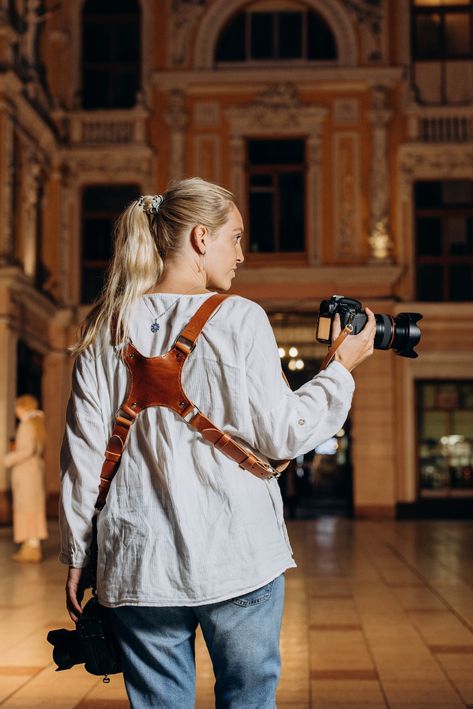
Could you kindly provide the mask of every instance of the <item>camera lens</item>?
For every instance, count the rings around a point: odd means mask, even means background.
[[[394,317],[384,314],[375,314],[376,326],[376,332],[374,346],[377,349],[393,349],[395,353],[408,358],[415,358],[419,356],[414,350],[421,337],[421,331],[416,322],[422,319],[422,315],[418,313],[401,313]]]

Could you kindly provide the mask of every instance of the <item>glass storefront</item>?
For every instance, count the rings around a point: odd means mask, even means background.
[[[418,450],[420,498],[473,496],[473,381],[418,381],[416,385],[418,417]]]

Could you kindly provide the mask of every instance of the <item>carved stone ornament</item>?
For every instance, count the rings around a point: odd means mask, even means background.
[[[410,183],[415,176],[447,177],[454,176],[473,176],[473,147],[469,149],[464,147],[438,148],[430,148],[432,149],[420,150],[409,149],[401,152],[400,162],[401,172],[403,179]]]
[[[387,219],[382,219],[375,224],[368,241],[370,247],[372,262],[381,263],[391,263],[392,240],[387,228]]]
[[[185,106],[185,95],[183,91],[177,89],[169,92],[169,99],[168,106],[165,113],[165,119],[172,132],[183,132],[189,121],[189,116]]]
[[[187,63],[190,44],[189,39],[193,28],[203,11],[207,0],[172,0],[170,18],[170,37],[172,37],[172,42],[170,42],[170,49],[169,62],[171,66],[181,66]]]
[[[306,129],[309,122],[317,125],[326,113],[326,109],[321,107],[302,104],[295,86],[289,83],[279,83],[272,85],[256,97],[251,104],[240,107],[230,107],[225,113],[231,124],[238,124],[238,132],[250,132],[255,129],[274,130],[291,128],[298,129]]]
[[[344,6],[351,11],[360,27],[361,35],[366,27],[365,35],[361,40],[370,45],[365,47],[368,61],[379,61],[383,58],[382,42],[381,38],[384,12],[383,0],[341,0]]]

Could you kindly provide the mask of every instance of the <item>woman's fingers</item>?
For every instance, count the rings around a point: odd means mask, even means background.
[[[76,622],[82,613],[81,604],[84,592],[80,584],[81,577],[85,570],[71,567],[70,566],[65,588],[66,592],[66,606],[70,616],[73,621]]]

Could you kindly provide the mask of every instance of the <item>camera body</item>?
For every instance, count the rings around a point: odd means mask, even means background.
[[[121,672],[119,648],[106,609],[100,605],[95,597],[89,600],[76,624],[76,630],[71,631],[64,629],[53,630],[48,633],[47,639],[53,646],[53,658],[58,666],[57,671],[69,669],[76,664],[85,663],[85,670],[94,675],[108,675]]]
[[[416,323],[423,317],[418,313],[401,313],[395,316],[384,314],[375,314],[376,328],[374,347],[378,349],[392,349],[398,355],[410,358],[419,357],[414,348],[420,340],[421,332]],[[333,295],[328,299],[321,301],[316,330],[316,338],[320,343],[331,344],[334,317],[338,312],[342,330],[349,321],[353,329],[350,334],[357,335],[364,327],[368,319],[360,301],[340,295]]]

